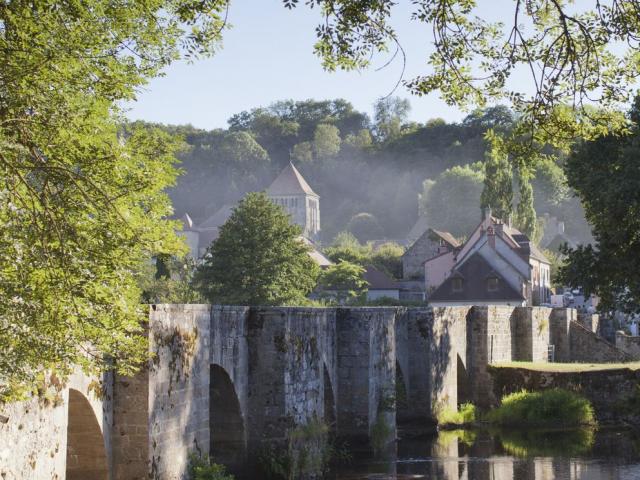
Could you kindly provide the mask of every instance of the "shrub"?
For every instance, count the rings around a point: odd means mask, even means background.
[[[234,480],[233,476],[226,473],[226,468],[223,466],[212,462],[211,458],[195,454],[190,455],[187,479],[192,480]]]
[[[575,393],[561,389],[556,388],[537,392],[529,392],[525,390],[504,396],[500,406],[487,414],[486,419],[491,423],[506,426],[541,426],[564,427],[584,425],[594,425],[596,422],[592,405],[587,399]]]
[[[463,425],[472,423],[476,421],[477,417],[476,407],[471,403],[466,403],[459,406],[458,411],[445,407],[439,410],[437,414],[437,420],[439,425]]]

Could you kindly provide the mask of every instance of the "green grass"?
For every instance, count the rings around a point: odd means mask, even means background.
[[[596,424],[593,407],[587,399],[575,393],[565,390],[556,388],[537,392],[529,392],[525,390],[504,396],[500,406],[486,414],[485,419],[490,423],[502,426],[551,427],[571,427]]]
[[[516,368],[548,372],[571,372],[594,371],[621,369],[625,369],[636,370],[640,369],[640,362],[616,363],[560,363],[538,362],[505,362],[492,364],[493,367],[502,368]]]
[[[583,455],[591,451],[594,444],[596,429],[592,427],[586,427],[567,430],[526,430],[518,429],[500,430],[496,432],[505,451],[512,455],[523,458],[540,456],[549,457],[561,455],[570,457]]]
[[[466,403],[459,406],[458,410],[454,410],[446,407],[441,409],[440,410],[437,415],[437,420],[439,425],[461,425],[470,424],[476,421],[477,417],[476,408],[472,403]]]

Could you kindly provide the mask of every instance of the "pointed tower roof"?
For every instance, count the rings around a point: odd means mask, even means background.
[[[188,213],[185,212],[181,218],[180,216],[180,220],[182,221],[184,230],[188,230],[192,229],[193,225],[193,222],[191,218]]]
[[[271,196],[286,195],[299,195],[304,194],[318,197],[292,163],[289,163],[289,165],[285,167],[279,175],[267,189],[267,194]]]

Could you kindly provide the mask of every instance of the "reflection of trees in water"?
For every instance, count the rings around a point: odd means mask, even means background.
[[[500,430],[495,432],[505,452],[518,457],[563,456],[567,457],[584,455],[590,452],[595,442],[596,428],[579,428],[570,430]]]

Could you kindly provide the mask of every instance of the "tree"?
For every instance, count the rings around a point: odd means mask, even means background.
[[[352,148],[362,150],[371,147],[372,143],[373,143],[370,131],[366,129],[363,129],[355,134],[348,134],[345,139],[345,144]]]
[[[292,160],[302,163],[311,163],[313,160],[313,150],[312,146],[310,142],[302,142],[295,145],[292,150],[291,156]]]
[[[173,231],[177,224],[165,220],[172,210],[163,190],[175,181],[173,160],[180,143],[162,131],[134,126],[123,129],[119,103],[135,98],[136,91],[164,67],[183,54],[192,58],[214,52],[225,24],[226,0],[196,3],[181,0],[134,2],[115,8],[111,2],[92,0],[82,3],[52,3],[37,1],[4,3],[0,9],[0,223],[3,232],[0,247],[0,400],[15,398],[31,386],[41,371],[54,368],[64,375],[77,365],[93,371],[114,366],[122,373],[130,373],[146,360],[147,348],[141,334],[146,309],[140,305],[140,293],[134,278],[146,260],[157,253],[178,253],[182,249]]]
[[[399,137],[400,135],[403,123],[407,121],[410,110],[410,104],[408,100],[397,97],[386,97],[376,101],[374,105],[374,114],[376,137],[382,142],[390,141]]]
[[[326,248],[324,252],[329,259],[336,263],[343,261],[354,263],[363,266],[371,262],[372,249],[370,245],[362,245],[352,233],[348,232],[341,232],[335,238],[331,247]]]
[[[264,193],[249,193],[239,203],[226,223],[221,227],[219,236],[207,250],[204,261],[197,270],[194,281],[200,293],[212,303],[238,305],[278,305],[302,302],[315,286],[319,268],[309,255],[309,248],[302,240],[299,226],[291,224],[289,217],[283,208],[272,203]]]
[[[195,261],[189,257],[181,259],[167,255],[159,255],[156,260],[156,265],[147,264],[147,268],[140,272],[138,283],[139,287],[142,291],[142,301],[149,304],[164,303],[175,303],[179,304],[202,303],[202,298],[200,294],[193,286],[193,278],[196,268]]]
[[[614,308],[629,311],[640,311],[640,216],[640,161],[640,99],[637,99],[629,117],[632,123],[630,134],[622,136],[611,134],[595,140],[579,143],[566,161],[565,170],[569,185],[575,190],[585,209],[587,219],[593,227],[595,244],[581,245],[574,249],[564,249],[568,256],[566,264],[560,269],[559,276],[563,283],[573,286],[582,286],[587,294],[596,293],[601,299],[601,306],[604,310]]]
[[[368,283],[364,280],[363,275],[366,269],[360,265],[344,261],[338,263],[330,266],[320,274],[318,285],[324,296],[332,297],[336,299],[339,304],[343,304],[348,301],[356,299],[362,296],[367,290]]]
[[[346,229],[355,236],[360,241],[367,241],[382,237],[382,228],[376,217],[369,213],[363,212],[355,215],[350,219]]]
[[[371,255],[371,263],[380,270],[387,273],[393,277],[398,278],[402,278],[402,256],[404,253],[405,249],[396,243],[388,242],[379,246]]]
[[[482,191],[483,179],[482,167],[478,164],[462,166],[457,166],[447,170],[438,176],[433,184],[429,181],[425,182],[426,189],[421,197],[422,204],[421,209],[426,215],[428,224],[433,228],[448,231],[456,237],[461,237],[469,234],[479,224],[481,217],[478,207]]]
[[[523,166],[518,171],[519,194],[519,198],[516,211],[515,220],[517,227],[533,241],[537,243],[538,238],[537,233],[538,228],[537,223],[537,217],[534,205],[533,189],[530,180],[531,176]]]
[[[321,158],[322,159],[334,157],[340,150],[341,140],[339,131],[335,126],[327,124],[319,124],[315,130],[313,144],[313,150],[317,158]]]
[[[484,186],[480,201],[480,206],[483,210],[490,207],[494,216],[503,220],[508,220],[512,212],[513,193],[512,178],[513,177],[511,165],[507,156],[503,149],[501,140],[491,133],[487,134],[491,144],[491,149],[487,152],[484,167],[485,171],[484,180]]]
[[[524,131],[534,130],[534,135],[562,142],[580,132],[600,134],[615,122],[617,128],[624,124],[611,108],[629,99],[637,74],[637,55],[640,48],[639,0],[603,2],[598,1],[570,2],[542,0],[512,2],[512,10],[504,12],[505,23],[484,19],[474,0],[417,0],[412,3],[411,19],[426,24],[425,31],[433,32],[434,49],[428,60],[430,73],[403,82],[414,94],[423,95],[438,91],[447,103],[463,107],[484,106],[490,101],[510,101],[523,120]],[[391,24],[394,0],[367,2],[355,0],[313,0],[304,3],[323,12],[323,18],[316,30],[318,40],[314,48],[326,69],[361,69],[369,66],[376,53],[384,54],[392,43],[396,52],[389,62],[397,56],[404,57],[404,51]],[[577,109],[579,119],[569,119],[556,109],[564,104]],[[604,107],[598,119],[585,114],[591,101]],[[285,6],[292,9],[299,0],[282,0]],[[512,74],[520,71],[529,73],[527,77]]]
[[[219,154],[229,165],[230,175],[233,186],[242,190],[257,189],[259,184],[259,178],[264,176],[270,163],[270,159],[267,151],[247,132],[242,131],[238,132],[231,132],[225,135],[222,139],[219,146]]]

